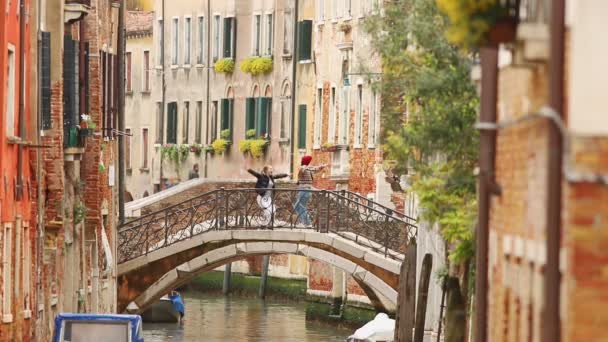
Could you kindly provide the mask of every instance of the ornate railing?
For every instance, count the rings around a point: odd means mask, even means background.
[[[256,189],[218,189],[140,217],[122,225],[118,233],[118,263],[124,262],[211,230],[227,230],[254,229],[261,230],[284,229],[309,229],[323,233],[335,233],[393,258],[404,252],[408,242],[416,233],[415,220],[368,200],[363,201],[352,194],[322,190],[274,189],[271,195],[275,208],[274,212],[263,211],[258,204]],[[298,205],[299,191],[304,192],[310,199],[305,207]],[[306,224],[306,214],[309,218],[310,224]]]

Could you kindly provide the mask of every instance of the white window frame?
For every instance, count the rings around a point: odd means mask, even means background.
[[[31,255],[32,257],[31,248],[31,239],[32,233],[30,229],[29,222],[23,221],[23,235],[22,239],[23,257],[23,264],[22,281],[23,287],[24,305],[23,314],[25,320],[31,318],[31,270],[30,265],[32,264]]]
[[[337,93],[337,89],[335,84],[332,84],[330,88],[329,118],[328,119],[328,134],[327,143],[333,144],[335,140],[336,130],[336,121],[337,101],[336,97]]]
[[[336,23],[338,22],[339,14],[339,4],[338,2],[343,0],[330,0],[331,4],[331,19],[332,23]]]
[[[273,56],[274,40],[274,13],[271,11],[269,11],[264,14],[264,43],[263,56]],[[270,19],[270,22],[267,20]]]
[[[314,137],[313,148],[318,150],[321,146],[321,142],[322,118],[323,96],[323,86],[319,84],[316,89],[315,96],[315,102],[314,125]]]
[[[355,111],[356,109],[355,116],[355,121],[354,144],[354,148],[362,148],[363,144],[363,95],[364,91],[363,82],[359,81],[356,88],[357,92],[356,94],[357,98],[356,99],[357,101]]]
[[[6,106],[5,110],[6,116],[4,124],[6,125],[5,130],[7,137],[17,137],[16,126],[16,103],[15,98],[17,87],[17,71],[15,70],[16,66],[16,50],[15,46],[9,43],[7,52],[7,60],[6,65],[0,67],[4,68],[8,68],[7,79]]]
[[[142,126],[140,130],[141,134],[141,152],[140,169],[146,170],[149,169],[150,165],[150,152],[149,148],[150,147],[145,144],[144,137],[144,131],[147,130],[148,134],[148,145],[150,144],[150,130],[149,126]],[[147,159],[147,165],[144,165],[144,161]],[[147,158],[146,159],[145,157],[147,152]]]
[[[378,127],[378,110],[379,106],[378,99],[378,92],[372,89],[370,93],[370,107],[368,117],[368,148],[375,148],[377,143]]]
[[[129,94],[133,92],[133,55],[132,51],[126,51],[125,54],[125,79],[126,77],[125,84],[125,93]]]
[[[141,78],[142,86],[142,92],[147,93],[151,91],[150,67],[151,63],[150,56],[150,50],[145,48],[142,52],[142,80]],[[145,57],[145,53],[148,52],[148,70],[146,70]],[[148,85],[146,85],[146,76],[148,80]],[[133,67],[130,68],[133,69]]]
[[[220,59],[222,55],[222,49],[221,45],[222,41],[222,18],[220,13],[214,13],[213,16],[213,55],[212,57],[214,62]]]
[[[294,42],[293,44],[293,31],[294,27],[293,16],[293,12],[291,8],[285,10],[283,17],[283,42],[282,53],[284,56],[288,56],[292,54]]]
[[[316,3],[317,8],[316,9],[316,15],[317,13],[316,19],[317,25],[321,25],[324,24],[325,18],[325,1],[323,0],[317,0]]]
[[[171,38],[171,63],[172,67],[177,67],[179,63],[179,17],[173,16],[171,23],[172,23],[171,30],[172,37]]]
[[[13,255],[12,246],[12,223],[5,223],[3,226],[2,264],[3,285],[2,302],[2,323],[9,323],[13,321],[12,308],[12,294],[13,290],[12,271],[13,264],[12,261],[12,253]]]
[[[192,16],[188,15],[184,17],[184,50],[184,54],[183,52],[184,57],[183,66],[187,68],[191,67],[192,63]]]
[[[205,53],[206,31],[206,20],[204,15],[197,15],[197,47],[198,45],[197,53],[196,66],[204,66],[206,62],[205,57]],[[202,18],[202,24],[200,23]]]
[[[254,12],[252,15],[252,37],[251,56],[261,56],[263,47],[262,45],[262,41],[263,33],[262,35],[263,27],[263,16],[261,12]],[[256,26],[258,18],[259,20],[259,26]]]
[[[341,107],[339,125],[339,139],[338,143],[341,145],[348,145],[349,141],[349,132],[350,110],[350,86],[344,86],[340,89],[341,91]]]

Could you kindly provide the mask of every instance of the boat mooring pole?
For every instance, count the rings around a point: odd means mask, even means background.
[[[265,296],[267,282],[269,265],[269,258],[271,258],[267,255],[266,254],[263,258],[262,271],[260,284],[259,293],[259,297],[263,299]]]
[[[225,265],[225,270],[223,284],[223,294],[226,295],[230,293],[230,291],[231,283],[230,285],[231,279],[231,263],[229,263]]]

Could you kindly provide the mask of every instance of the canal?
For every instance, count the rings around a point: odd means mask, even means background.
[[[167,341],[184,342],[204,341],[208,342],[221,341],[245,341],[254,342],[279,341],[283,342],[320,341],[344,341],[353,331],[342,328],[335,328],[319,322],[306,321],[306,303],[266,300],[238,296],[232,297],[194,293],[182,293],[186,306],[186,314],[185,319],[181,327],[176,324],[144,324],[144,338],[146,342],[163,342]]]

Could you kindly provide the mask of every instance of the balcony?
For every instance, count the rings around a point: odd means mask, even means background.
[[[83,18],[87,14],[90,7],[90,0],[65,0],[64,13],[64,23],[71,23],[79,20]]]

